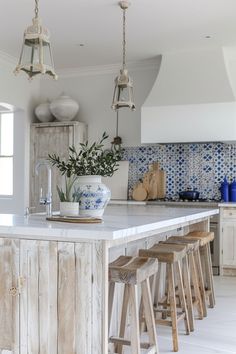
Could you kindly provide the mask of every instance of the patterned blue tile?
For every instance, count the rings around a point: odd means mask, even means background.
[[[148,170],[148,165],[153,162],[159,161],[161,168],[165,170],[167,174],[167,196],[172,197],[178,195],[178,192],[189,187],[198,189],[200,193],[200,197],[209,198],[220,198],[219,186],[225,175],[230,180],[236,177],[236,144],[210,143],[199,144],[195,143],[193,144],[174,144],[154,145],[125,148],[123,160],[129,160],[130,165],[129,178],[129,191]]]

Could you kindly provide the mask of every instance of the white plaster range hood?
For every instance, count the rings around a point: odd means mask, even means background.
[[[236,48],[220,48],[215,49],[188,51],[170,53],[163,55],[160,70],[154,85],[141,110],[141,143],[191,142],[222,141],[236,141]]]

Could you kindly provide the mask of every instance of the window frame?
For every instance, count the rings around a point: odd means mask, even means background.
[[[2,155],[1,152],[1,141],[0,144],[0,159],[9,158],[7,159],[11,158],[12,160],[12,194],[1,194],[0,192],[0,199],[13,199],[14,195],[14,112],[8,111],[1,111],[0,114],[0,136],[1,138],[2,122],[2,115],[9,114],[13,115],[13,144],[12,155]]]

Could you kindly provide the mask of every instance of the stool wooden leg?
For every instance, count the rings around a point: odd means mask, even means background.
[[[198,278],[199,282],[199,286],[201,295],[203,312],[203,316],[206,317],[207,315],[206,297],[205,292],[205,288],[203,275],[201,262],[200,253],[198,249],[194,254],[195,262],[197,270]]]
[[[162,299],[165,299],[166,296],[166,303],[168,303],[169,290],[168,279],[168,273],[167,266],[166,264],[165,273],[165,282],[164,297],[163,295]],[[167,319],[167,309],[167,305],[163,305],[163,309],[165,309],[166,311],[165,310],[162,314],[162,319]]]
[[[185,294],[183,284],[181,268],[179,260],[177,263],[176,261],[176,272],[178,289],[180,301],[181,307],[185,315],[184,316],[184,320],[185,324],[186,334],[189,334],[190,332],[188,315],[188,311],[186,303]]]
[[[122,308],[120,326],[119,338],[124,338],[125,332],[126,320],[128,307],[129,297],[129,289],[127,284],[125,284],[124,289],[123,301]],[[119,344],[115,345],[115,352],[119,353],[117,354],[122,354],[123,346],[122,344]]]
[[[194,317],[193,310],[192,297],[190,279],[189,269],[187,257],[188,256],[184,257],[182,261],[183,273],[183,279],[185,291],[187,305],[188,311],[189,321],[190,331],[194,331]]]
[[[207,253],[208,257],[207,257],[209,264],[210,286],[211,293],[209,297],[210,305],[212,307],[216,306],[215,305],[215,300],[214,285],[213,274],[212,265],[211,256],[210,247],[210,243],[208,243],[206,249],[207,247]]]
[[[211,264],[210,255],[208,251],[208,244],[202,247],[202,261],[204,262],[205,268],[205,274],[206,290],[207,294],[209,291],[208,299],[209,297],[209,304],[210,308],[213,308],[214,306],[213,290],[212,289],[213,283],[211,269]]]
[[[199,283],[196,269],[195,260],[192,252],[189,256],[191,270],[193,287],[194,290],[195,300],[197,302],[197,306],[199,319],[203,319],[203,315],[202,300],[199,287]]]
[[[129,293],[131,318],[131,329],[132,327],[131,334],[131,353],[134,354],[141,354],[140,347],[140,338],[139,323],[139,319],[138,298],[138,292],[137,285],[132,285],[128,284],[129,289]]]
[[[145,318],[148,332],[149,336],[149,340],[150,344],[154,347],[155,351],[155,352],[152,353],[158,354],[159,353],[158,348],[156,332],[155,328],[155,324],[152,301],[150,288],[149,279],[144,280],[141,285],[142,289],[143,299],[143,303]]]
[[[152,295],[153,299],[153,303],[154,307],[158,306],[159,296],[160,287],[161,281],[161,276],[163,268],[163,264],[159,262],[158,271],[155,277],[156,277],[155,284],[153,284],[153,288],[151,287]],[[151,284],[149,285],[151,286]]]
[[[110,333],[110,327],[112,312],[114,296],[115,284],[114,282],[110,282],[109,285],[109,290],[108,307],[108,330]],[[109,333],[108,334],[109,336]]]
[[[174,273],[173,264],[167,264],[168,283],[169,295],[170,306],[172,325],[172,333],[173,349],[176,353],[178,350],[178,337],[177,322],[177,318],[176,299],[175,292]]]

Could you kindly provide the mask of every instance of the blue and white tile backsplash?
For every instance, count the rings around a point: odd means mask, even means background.
[[[167,179],[167,197],[171,197],[178,196],[178,192],[189,187],[200,191],[200,198],[215,198],[220,199],[220,194],[219,187],[225,175],[231,180],[236,177],[236,144],[210,143],[196,143],[192,144],[174,144],[152,145],[137,147],[129,147],[125,148],[123,160],[129,160],[129,192],[148,169],[148,165],[155,161],[159,161],[162,169],[166,171]]]

